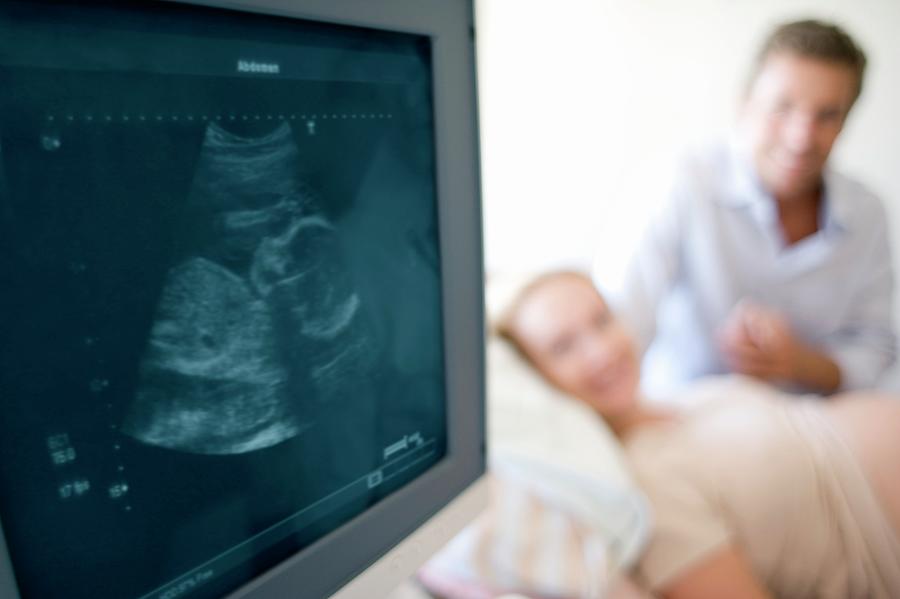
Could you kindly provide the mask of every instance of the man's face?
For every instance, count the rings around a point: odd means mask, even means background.
[[[854,71],[847,66],[785,52],[771,54],[765,61],[747,96],[742,115],[743,130],[750,144],[757,173],[769,192],[781,201],[788,201],[814,191],[819,184],[823,168],[853,102],[857,83]]]

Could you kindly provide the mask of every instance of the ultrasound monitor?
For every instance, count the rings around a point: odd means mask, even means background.
[[[68,1],[0,1],[0,493],[0,596],[21,599],[182,599],[356,596],[383,597],[484,504],[484,395],[481,248],[472,5],[461,0],[248,0],[232,2]]]

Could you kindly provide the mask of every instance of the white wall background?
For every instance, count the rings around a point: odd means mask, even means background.
[[[867,51],[869,62],[865,88],[832,155],[832,165],[863,180],[882,197],[889,212],[894,242],[894,257],[900,284],[900,0],[477,0],[477,10],[486,258],[488,272],[530,270],[562,265],[589,268],[597,257],[607,272],[616,272],[653,204],[661,200],[667,170],[681,147],[725,133],[732,124],[745,74],[761,40],[775,24],[791,19],[814,17],[835,21],[848,30]],[[900,368],[891,385],[900,388]],[[900,321],[900,288],[895,311]]]

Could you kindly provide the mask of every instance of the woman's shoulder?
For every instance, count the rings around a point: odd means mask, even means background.
[[[773,450],[787,441],[789,430],[785,409],[798,399],[768,384],[748,377],[731,375],[704,379],[696,382],[672,400],[681,408],[679,414],[671,423],[653,424],[642,427],[626,438],[624,444],[629,461],[634,469],[682,468],[693,469],[697,462],[711,463],[721,461],[726,464],[749,457],[742,454],[755,452],[762,446]]]
[[[776,401],[784,398],[787,394],[783,391],[763,381],[748,376],[735,374],[704,377],[693,382],[681,390],[674,392],[667,398],[667,402],[684,407],[686,413],[700,412],[712,409],[721,409],[734,406]]]

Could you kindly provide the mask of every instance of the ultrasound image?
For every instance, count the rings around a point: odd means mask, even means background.
[[[197,7],[198,17],[169,23],[159,11],[80,3],[69,11],[76,27],[60,29],[46,19],[45,3],[1,3],[0,28],[5,35],[13,4],[29,25],[0,38],[0,89],[16,91],[0,95],[0,532],[5,539],[23,597],[71,599],[168,597],[212,599],[226,595],[404,488],[443,459],[448,448],[442,262],[436,192],[430,45],[425,37],[305,23],[283,23],[223,13],[221,22]],[[281,65],[280,74],[234,72],[234,64],[252,54]]]
[[[270,133],[252,137],[238,136],[213,123],[206,130],[190,197],[183,258],[168,272],[140,370],[138,386],[122,430],[145,444],[199,454],[239,454],[269,447],[299,435],[313,423],[319,407],[342,395],[351,367],[356,376],[366,370],[373,343],[359,314],[360,299],[345,271],[334,227],[315,208],[311,192],[305,187],[297,171],[298,152],[289,124],[283,123]]]

